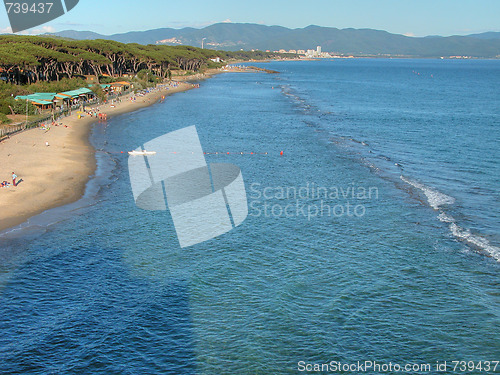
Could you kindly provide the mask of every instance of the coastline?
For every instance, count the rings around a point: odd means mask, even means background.
[[[80,118],[76,111],[72,115],[58,120],[58,126],[51,126],[49,130],[34,128],[13,135],[0,143],[0,182],[5,180],[12,183],[11,174],[15,172],[20,182],[18,186],[0,188],[0,232],[26,222],[30,218],[47,210],[69,204],[78,200],[83,196],[88,181],[94,175],[96,168],[95,150],[90,143],[89,137],[92,126],[99,118],[87,116]],[[109,118],[140,109],[156,103],[163,97],[193,89],[193,84],[182,81],[197,79],[193,76],[175,77],[180,84],[176,87],[161,87],[141,97],[137,97],[134,102],[129,99],[133,94],[122,95],[120,103],[99,105],[100,112],[105,113]],[[204,76],[208,77],[218,72],[211,72]]]

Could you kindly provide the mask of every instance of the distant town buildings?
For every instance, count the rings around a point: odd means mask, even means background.
[[[165,39],[156,41],[155,43],[158,44],[182,44],[182,41],[177,39],[178,38],[172,37],[174,38]]]
[[[296,49],[291,49],[287,51],[283,49],[272,51],[278,53],[285,53],[298,54],[302,58],[350,58],[354,57],[350,55],[349,56],[341,54],[336,54],[332,52],[322,52],[322,46],[317,46],[316,49],[300,50],[302,49],[294,50]],[[265,51],[269,53],[269,50]]]
[[[326,52],[322,52],[322,47],[317,45],[316,50],[310,49],[309,48],[305,54],[306,59],[307,58],[330,58],[333,56],[329,54],[331,53]]]
[[[316,50],[312,49],[308,49],[307,51],[298,49],[300,50],[291,49],[287,51],[283,49],[273,51],[273,52],[278,53],[286,53],[297,54],[301,56],[303,58],[330,58],[335,57],[326,52],[322,52],[322,47],[317,45]],[[268,52],[270,51],[265,51]]]

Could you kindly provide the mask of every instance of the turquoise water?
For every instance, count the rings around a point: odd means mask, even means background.
[[[283,72],[279,74],[223,74],[202,83],[202,88],[173,96],[163,103],[95,125],[92,140],[98,150],[99,170],[82,202],[31,221],[32,226],[0,237],[0,373],[177,374],[300,374],[298,362],[312,363],[374,361],[381,363],[429,363],[457,361],[492,361],[500,359],[499,218],[499,104],[500,64],[495,61],[388,60],[357,59],[337,61],[268,63],[263,66]],[[195,124],[208,162],[229,162],[241,167],[249,202],[249,215],[242,225],[221,237],[187,248],[180,249],[169,213],[140,210],[134,205],[124,153],[156,137]]]

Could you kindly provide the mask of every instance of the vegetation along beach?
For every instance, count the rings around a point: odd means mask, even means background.
[[[15,37],[0,37],[0,59],[4,80],[0,82],[0,117],[4,124],[0,131],[2,135],[0,146],[0,180],[9,182],[0,192],[0,206],[13,208],[0,211],[0,231],[21,223],[30,217],[43,211],[75,201],[83,194],[86,183],[95,170],[95,161],[92,147],[88,141],[91,123],[103,120],[153,104],[169,95],[196,87],[193,82],[223,71],[243,71],[239,69],[222,69],[223,64],[209,60],[231,59],[235,61],[243,59],[262,59],[286,55],[244,52],[237,53],[206,51],[192,47],[144,46],[105,41],[64,41],[51,38]],[[81,97],[56,96],[60,92],[81,87],[89,87],[93,95]],[[51,97],[49,106],[35,100],[19,99],[37,93],[47,93]],[[16,171],[22,181],[14,187],[11,180],[11,171]]]

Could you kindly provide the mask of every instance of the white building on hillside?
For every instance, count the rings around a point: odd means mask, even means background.
[[[309,48],[305,54],[307,59],[308,58],[331,58],[331,56],[330,54],[326,52],[322,52],[322,48],[321,46],[317,46],[316,50],[310,49]]]

